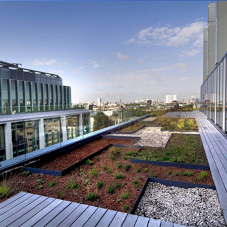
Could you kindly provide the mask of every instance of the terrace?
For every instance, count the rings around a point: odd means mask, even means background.
[[[205,167],[206,157],[202,163],[195,161],[197,163],[180,163],[176,160],[151,161],[152,165],[147,164],[148,160],[140,160],[139,164],[132,161],[144,146],[135,146],[135,142],[138,142],[143,135],[136,133],[143,129],[137,126],[132,129],[139,131],[133,133],[130,125],[127,136],[126,128],[117,133],[114,132],[121,129],[118,125],[112,128],[105,129],[94,133],[96,137],[90,137],[95,142],[87,141],[77,146],[76,154],[79,154],[79,150],[85,149],[91,156],[85,157],[84,161],[75,166],[63,176],[59,178],[52,176],[30,173],[26,176],[26,172],[21,172],[25,176],[17,175],[13,177],[20,182],[26,181],[27,176],[32,183],[23,185],[19,190],[29,188],[28,192],[12,193],[13,197],[6,199],[2,199],[1,208],[1,226],[29,226],[33,225],[40,226],[142,226],[186,226],[186,224],[175,224],[180,222],[158,220],[158,218],[153,218],[143,217],[133,214],[141,197],[150,181],[154,183],[158,183],[170,186],[176,186],[180,188],[192,188],[196,187],[216,188],[219,199],[225,220],[227,220],[226,205],[227,193],[226,188],[227,184],[226,173],[226,155],[225,148],[227,144],[226,138],[224,134],[210,122],[206,118],[202,113],[198,111],[192,112],[169,112],[165,116],[177,118],[195,118],[199,127],[199,132],[202,142],[209,166],[209,168]],[[139,121],[138,125],[143,124],[149,127],[147,123],[149,118],[143,122],[141,117],[122,124],[121,127],[125,127],[134,121]],[[106,186],[110,186],[107,182],[114,175],[112,188],[115,192],[107,194],[106,190]],[[52,163],[52,159],[46,164],[41,161],[36,165],[31,167],[40,167],[44,173],[46,166]],[[208,175],[204,179],[198,180],[202,167]],[[63,161],[67,155],[73,154],[74,150],[66,155],[57,155],[56,158]],[[98,181],[103,183],[104,187],[99,184],[100,188],[95,191],[93,186]],[[170,134],[170,139],[166,146],[161,145],[159,149],[166,149],[172,139]],[[101,142],[97,145],[97,140],[100,135],[104,137]],[[86,198],[87,190],[93,199]],[[94,154],[88,152],[98,146]],[[108,199],[104,195],[115,201],[108,204]],[[64,194],[72,193],[71,199]],[[67,191],[64,183],[67,182],[68,186]],[[76,144],[76,141],[71,141],[70,144]],[[81,189],[80,187],[86,184],[87,186]],[[114,131],[112,135],[106,134]],[[99,196],[98,201],[94,196]],[[52,181],[53,187],[49,186]],[[61,200],[64,199],[71,201],[71,202]],[[129,146],[133,140],[134,144]],[[87,133],[87,137],[92,136]],[[154,119],[150,119],[152,124],[152,123]],[[107,181],[104,180],[107,175]],[[87,175],[90,174],[89,180]],[[204,167],[199,166],[200,163]],[[57,182],[57,186],[53,185]],[[85,194],[84,198],[81,194]],[[127,213],[131,210],[131,214]],[[62,184],[61,188],[58,187]],[[65,190],[64,192],[59,189]],[[197,136],[197,134],[191,136]],[[213,185],[214,180],[215,187]]]

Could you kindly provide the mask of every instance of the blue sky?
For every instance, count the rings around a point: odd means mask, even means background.
[[[0,2],[1,39],[0,46],[0,60],[15,63],[22,63],[23,67],[57,74],[63,78],[63,83],[72,87],[72,102],[96,101],[100,98],[105,101],[120,101],[120,97],[123,102],[133,101],[138,98],[143,99],[154,99],[159,98],[163,100],[167,94],[177,94],[179,99],[188,98],[192,95],[199,96],[202,79],[202,67],[203,63],[202,42],[203,28],[207,26],[208,4],[212,2],[200,1],[153,1],[149,2],[125,1],[106,2],[102,1],[72,1],[70,2]]]

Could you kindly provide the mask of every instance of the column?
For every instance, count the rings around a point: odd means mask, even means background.
[[[11,87],[11,79],[9,79],[9,113],[12,113],[12,100]]]
[[[67,141],[67,137],[66,122],[66,117],[67,116],[64,115],[60,116],[61,126],[62,132],[62,136],[63,142],[66,141]]]
[[[45,91],[44,87],[44,83],[42,83],[41,87],[42,85],[42,110],[45,111],[45,92],[43,91]],[[46,92],[47,92],[47,91],[46,90]]]
[[[22,82],[24,83],[24,102],[25,108],[25,112],[27,112],[27,99],[26,86],[26,81]]]
[[[52,103],[53,107],[52,105],[52,110],[55,110],[55,101],[56,97],[54,96],[56,96],[56,92],[55,89],[56,89],[55,85],[51,85],[52,87],[52,92],[53,92],[52,96],[53,100]]]
[[[89,133],[91,133],[91,113],[89,111]]]
[[[46,91],[47,93],[47,100],[48,106],[48,110],[50,110],[50,95],[51,91],[50,84],[48,84],[47,87]]]
[[[18,106],[17,110],[19,114],[20,110],[20,106],[19,93],[19,80],[16,80],[16,98],[17,102],[16,100]]]
[[[68,96],[69,102],[69,108],[70,110],[72,106],[71,99],[71,87],[68,87],[68,92],[69,98]]]
[[[44,129],[44,120],[42,117],[39,121],[39,143],[40,149],[45,148],[45,144]]]
[[[83,123],[82,112],[79,116],[79,135],[82,136],[83,136]]]
[[[13,158],[13,152],[12,141],[11,126],[11,122],[7,122],[5,125],[4,130],[5,128],[5,142],[6,156],[6,160]]]
[[[30,82],[30,86],[31,90],[30,89],[31,93],[30,95],[31,101],[31,112],[33,112],[33,82]]]

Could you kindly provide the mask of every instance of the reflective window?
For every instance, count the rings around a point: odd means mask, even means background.
[[[4,113],[8,113],[9,111],[9,80],[3,79],[2,82],[2,89],[3,89],[2,94],[3,98],[2,96],[3,102],[3,111]]]
[[[27,112],[30,112],[31,110],[31,83],[30,82],[26,82],[26,100],[27,108]]]
[[[50,118],[48,119],[44,119],[44,124],[45,142],[45,146],[47,147],[52,145],[58,143],[62,142],[61,134],[60,119],[61,118]]]
[[[25,111],[25,107],[24,96],[24,83],[21,81],[19,81],[19,97],[20,107],[20,111],[23,112]]]
[[[16,80],[12,80],[11,83],[11,89],[12,103],[12,111],[17,111],[17,105],[18,107],[17,100],[17,85],[16,87],[17,83]]]
[[[66,122],[67,136],[67,140],[75,138],[79,136],[79,116],[66,116]]]

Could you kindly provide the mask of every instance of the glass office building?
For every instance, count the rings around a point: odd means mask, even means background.
[[[9,159],[56,144],[84,135],[90,132],[90,111],[86,109],[71,109],[71,87],[62,85],[62,79],[57,75],[19,67],[18,64],[12,64],[0,61],[0,162]]]
[[[201,109],[205,115],[221,128],[223,132],[227,132],[227,117],[226,113],[227,103],[226,105],[227,99],[226,94],[227,86],[227,73],[226,69],[227,61],[227,1],[218,1],[217,3],[213,3],[209,4],[208,13],[208,27],[204,31],[204,60],[203,83],[201,87]]]

